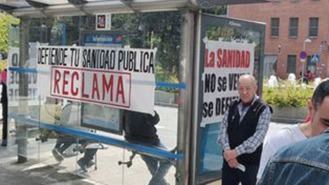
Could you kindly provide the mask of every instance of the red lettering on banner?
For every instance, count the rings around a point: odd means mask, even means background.
[[[207,57],[207,67],[214,67],[215,61],[215,53],[211,51],[209,54],[209,57]]]
[[[205,52],[205,67],[214,67],[215,64],[214,55],[215,57],[214,52],[210,52],[210,55],[208,49],[206,49]],[[209,55],[211,56],[208,56]]]
[[[82,85],[81,83],[82,89],[82,97],[85,98],[89,98],[89,96],[86,92],[85,94],[85,80],[84,75],[86,74],[82,73]]]
[[[106,77],[104,74],[102,79],[103,85],[102,83],[103,87],[103,95],[102,99],[105,99],[105,95],[110,92],[110,101],[113,101],[113,76],[110,76],[110,79],[108,83],[107,84]]]
[[[94,102],[102,104],[114,105],[124,107],[130,107],[130,100],[131,92],[130,94],[131,77],[129,73],[124,73],[104,71],[100,70],[80,69],[72,69],[64,67],[52,67],[52,75],[54,80],[53,85],[51,88],[52,96],[60,97],[64,97],[69,99],[78,100],[86,102]]]
[[[72,75],[71,88],[72,95],[74,96],[78,95],[78,88],[76,88],[74,89],[75,84],[77,83],[79,79],[78,72],[74,71]]]
[[[245,60],[246,58],[245,63],[245,65],[249,67],[250,65],[250,52],[248,51],[246,51]]]
[[[222,49],[218,49],[217,52],[217,58],[218,62],[217,63],[217,67],[220,68],[220,64],[223,62],[222,59]]]
[[[92,95],[93,100],[95,97],[95,92],[97,96],[97,97],[98,101],[100,97],[98,89],[98,80],[97,82],[98,78],[97,80],[97,75],[95,72],[93,75],[93,80]]]
[[[119,97],[120,94],[122,98],[122,102],[125,103],[124,92],[123,83],[122,76],[119,76],[118,81],[117,88],[117,92],[116,101],[118,101]]]
[[[69,82],[68,83],[67,76],[69,75],[69,71],[65,70],[64,69],[63,80],[62,91],[63,95],[68,95],[68,91],[66,91],[66,87]]]
[[[210,51],[206,47],[205,52],[205,67],[228,68],[249,68],[250,66],[250,51],[246,50],[228,49],[224,49],[220,48],[215,51]]]
[[[59,93],[59,84],[58,84],[61,78],[60,73],[59,71],[55,70],[55,74],[54,77],[55,75],[54,80],[54,92],[52,93]]]

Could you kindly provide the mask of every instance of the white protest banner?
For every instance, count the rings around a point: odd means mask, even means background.
[[[202,119],[201,126],[211,123],[220,122],[224,114],[231,102],[238,99],[238,80],[241,74],[253,74],[254,62],[254,52],[255,44],[253,43],[231,41],[231,42],[219,40],[208,40],[206,37],[203,41],[205,44],[205,54],[203,81],[203,100]]]
[[[70,47],[54,46],[40,46],[38,49],[38,75],[41,81],[45,81],[41,85],[45,89],[42,94],[43,97],[50,96],[95,104],[99,104],[111,107],[149,113],[153,113],[154,107],[155,71],[155,61],[156,49],[145,49],[98,47],[80,47],[74,46]]]

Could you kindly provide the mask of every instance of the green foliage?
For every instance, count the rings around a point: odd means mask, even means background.
[[[313,88],[305,86],[305,87],[299,85],[295,86],[291,85],[289,82],[285,81],[286,82],[281,82],[278,87],[271,88],[264,86],[263,89],[263,98],[268,104],[273,105],[280,107],[304,107],[307,105],[307,101],[312,97],[313,92]]]
[[[213,40],[218,40],[218,38],[224,38],[224,40],[230,40],[232,36],[233,38],[234,33],[234,29],[229,27],[215,26],[211,27],[209,30],[208,29],[206,34],[208,38],[208,39]]]
[[[173,82],[177,82],[178,80],[179,57],[181,32],[181,26],[183,19],[180,12],[154,12],[156,13],[126,14],[119,14],[113,15],[112,20],[112,30],[120,32],[125,35],[124,40],[126,45],[130,45],[131,47],[144,48],[157,48],[157,72],[156,76],[157,80],[162,81]]]
[[[0,51],[3,52],[8,52],[9,35],[10,27],[12,24],[16,24],[15,25],[19,24],[19,20],[8,14],[4,13],[0,13]]]
[[[213,40],[223,39],[223,41],[231,41],[233,40],[238,41],[245,40],[249,43],[255,42],[256,43],[256,47],[258,47],[259,39],[259,35],[253,31],[251,30],[238,29],[228,26],[220,25],[222,26],[214,26],[207,30],[206,34],[208,38],[208,39]]]
[[[157,48],[156,70],[156,77],[158,81],[164,81],[173,83],[178,82],[181,34],[181,26],[183,21],[184,21],[180,11],[174,11],[170,12],[137,13],[133,14],[112,14],[112,28],[111,32],[115,32],[124,35],[124,45],[129,45],[133,48]],[[52,45],[71,45],[77,42],[84,31],[95,31],[95,16],[77,16],[75,17],[33,18],[29,19],[29,42],[47,42]],[[62,43],[62,37],[65,33],[66,43]]]
[[[205,9],[201,10],[205,13],[213,14],[218,15],[226,15],[227,13],[227,6],[225,5],[220,5],[218,6],[217,6],[213,8],[207,9]]]

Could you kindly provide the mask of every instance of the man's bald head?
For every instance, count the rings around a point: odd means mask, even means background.
[[[254,76],[253,76],[249,74],[244,74],[240,76],[239,79],[239,84],[242,83],[250,83],[256,86],[257,86],[257,82]]]
[[[257,82],[255,78],[251,75],[247,74],[244,74],[239,77],[238,91],[240,96],[241,101],[244,103],[251,103],[251,102],[256,94],[257,88]]]

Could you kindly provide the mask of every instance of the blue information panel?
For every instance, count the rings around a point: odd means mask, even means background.
[[[122,134],[122,117],[120,109],[116,109],[99,105],[89,104],[83,104],[82,109],[82,121],[81,126],[97,129],[118,134]]]
[[[113,47],[118,46],[116,47],[121,47],[123,43],[123,37],[122,35],[118,33],[108,32],[91,32],[87,33],[84,33],[82,44],[86,46],[109,46]]]
[[[201,174],[209,172],[218,171],[219,171],[222,166],[222,162],[223,160],[222,155],[218,155],[221,153],[222,149],[220,145],[216,142],[218,137],[219,130],[219,126],[218,122],[213,124],[209,124],[205,126],[205,127],[201,129],[201,138],[202,138],[201,142],[201,146],[200,150],[202,151],[201,154],[201,158],[204,160],[201,160],[200,168],[200,172]]]

